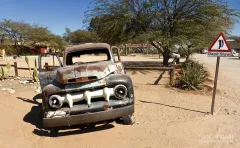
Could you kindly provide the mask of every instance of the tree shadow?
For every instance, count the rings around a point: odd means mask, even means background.
[[[147,59],[162,59],[162,56],[161,58],[157,57],[150,57]]]
[[[37,105],[42,104],[36,100],[41,99],[41,94],[38,94],[34,96],[32,100],[30,99],[25,98],[21,97],[16,97],[16,98],[21,100],[25,102],[26,102]]]
[[[156,86],[166,86],[168,84],[158,84],[146,83],[146,85],[150,85],[154,86],[158,85]]]
[[[34,96],[32,100],[25,98],[21,97],[17,97],[17,99],[19,99],[25,102],[29,103],[34,104],[29,112],[23,117],[23,121],[32,125],[36,127],[35,128],[33,131],[33,133],[39,136],[55,137],[62,136],[72,135],[77,134],[81,134],[93,132],[110,129],[114,127],[114,125],[110,124],[110,121],[100,122],[105,124],[95,127],[96,124],[101,124],[99,123],[79,125],[69,126],[53,128],[44,128],[42,123],[43,123],[42,119],[43,115],[42,110],[42,104],[37,100],[40,99],[41,99],[41,94],[38,94]],[[58,131],[66,130],[68,131],[60,132]]]
[[[240,60],[239,57],[231,57],[227,59],[234,60]]]
[[[164,103],[153,102],[149,101],[139,100],[139,102],[153,104],[162,105],[163,106],[175,108],[185,110],[194,112],[198,113],[209,114],[209,112],[200,111],[186,108],[184,108],[172,105],[162,104]]]
[[[153,84],[156,85],[159,83],[162,78],[164,73],[165,73],[165,69],[162,73],[161,75],[160,73],[160,75],[157,79]]]
[[[19,99],[25,102],[30,103],[35,105],[33,106],[32,106],[31,110],[24,116],[23,121],[27,123],[29,123],[35,126],[35,127],[40,129],[43,128],[42,123],[42,118],[41,120],[42,115],[42,111],[41,104],[38,100],[39,99],[41,99],[41,94],[38,94],[34,96],[32,100],[30,99],[25,98],[21,97],[17,97],[17,99]]]

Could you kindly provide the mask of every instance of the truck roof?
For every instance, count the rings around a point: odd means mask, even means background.
[[[106,49],[110,49],[110,45],[106,43],[84,43],[86,44],[75,45],[71,47],[66,48],[65,51],[65,55],[68,53],[82,50],[95,49],[102,49],[102,48]]]

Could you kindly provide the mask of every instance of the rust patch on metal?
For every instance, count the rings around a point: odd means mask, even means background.
[[[103,110],[107,110],[109,108],[109,104],[108,103],[104,103],[103,108]]]
[[[63,81],[64,84],[70,84],[84,82],[89,82],[98,80],[99,79],[95,76],[90,76],[88,77],[83,77],[68,79]]]
[[[80,72],[86,72],[88,65],[84,64],[82,65],[78,65],[74,66],[74,70]]]

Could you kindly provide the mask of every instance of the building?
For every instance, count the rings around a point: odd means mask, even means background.
[[[240,53],[240,44],[236,42],[236,41],[232,39],[228,39],[227,41],[230,47],[233,52],[236,51],[238,53]]]

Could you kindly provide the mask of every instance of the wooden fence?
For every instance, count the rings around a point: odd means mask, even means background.
[[[123,62],[124,68],[124,69],[129,70],[149,70],[166,71],[170,71],[169,76],[170,74],[169,83],[172,86],[174,83],[175,67],[160,67],[160,66],[159,62],[155,62],[143,61],[145,62],[139,61],[134,62],[130,61],[125,61]],[[18,70],[29,70],[29,68],[21,67],[18,67],[17,62],[14,62],[14,64],[10,66],[14,68],[15,76],[18,77],[18,75],[19,77]],[[0,66],[5,66],[8,64],[0,64]],[[48,64],[49,63],[45,63],[46,67]],[[34,68],[30,68],[32,70],[34,70]]]
[[[21,67],[18,67],[17,62],[14,62],[14,64],[10,66],[14,68],[15,76],[18,77],[19,75],[18,74],[18,70],[29,70],[29,68]],[[7,66],[7,64],[0,64],[0,66]],[[34,68],[30,68],[32,70],[34,70]]]
[[[169,83],[172,87],[174,83],[175,70],[175,66],[167,67],[161,67],[162,63],[163,62],[157,61],[124,61],[122,62],[123,64],[125,69],[128,70],[148,70],[165,71],[169,71],[169,75],[170,75],[169,79]]]
[[[173,67],[124,67],[125,70],[155,70],[166,71],[170,71],[169,76],[170,74],[169,81],[169,85],[173,86],[174,82],[175,68]]]

